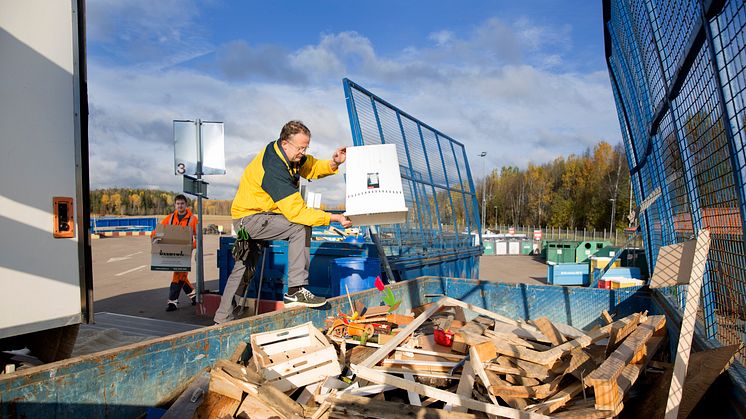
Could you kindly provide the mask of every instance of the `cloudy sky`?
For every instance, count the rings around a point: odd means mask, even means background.
[[[210,197],[231,200],[245,165],[269,141],[277,138],[281,126],[290,119],[301,119],[312,129],[312,155],[327,159],[335,146],[352,143],[341,79],[347,77],[414,116],[465,144],[474,176],[483,176],[483,168],[541,163],[585,149],[601,140],[617,143],[621,139],[604,59],[601,1],[578,0],[468,1],[341,1],[117,0],[88,0],[87,7],[91,187],[148,187],[179,191],[182,180],[174,175],[172,120],[198,118],[225,122],[226,176],[208,176]],[[344,187],[339,176],[311,184],[328,205],[342,202]],[[484,163],[477,155],[482,151],[489,152]]]

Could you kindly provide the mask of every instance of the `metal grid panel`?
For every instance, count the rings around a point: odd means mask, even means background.
[[[699,316],[709,338],[715,338],[725,344],[741,343],[746,335],[746,262],[744,232],[746,157],[745,142],[746,108],[744,104],[746,85],[746,6],[742,0],[704,3],[685,0],[604,0],[607,58],[637,201],[641,202],[659,185],[664,195],[640,216],[652,271],[658,247],[689,239],[702,228],[709,228],[712,238]],[[684,300],[681,289],[673,287],[665,292],[683,308]],[[708,6],[707,19],[700,7],[701,3]],[[740,361],[746,359],[746,352],[742,351]]]
[[[409,212],[406,223],[380,228],[382,242],[391,256],[407,256],[417,254],[432,256],[434,250],[448,251],[457,248],[474,247],[474,240],[470,231],[479,231],[477,208],[475,204],[476,196],[463,145],[402,111],[353,82],[345,79],[344,84],[354,144],[359,145],[394,143],[397,147],[405,197]]]

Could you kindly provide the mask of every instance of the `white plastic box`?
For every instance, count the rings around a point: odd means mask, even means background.
[[[395,144],[382,144],[347,148],[346,199],[346,211],[344,215],[349,218],[356,225],[373,225],[396,224],[405,222],[408,210],[404,198],[397,152]]]

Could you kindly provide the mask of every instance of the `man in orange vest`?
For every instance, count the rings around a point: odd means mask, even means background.
[[[174,198],[175,211],[171,214],[165,217],[160,224],[169,225],[175,225],[191,227],[194,238],[196,234],[198,219],[187,206],[187,199],[184,195],[180,194]],[[169,297],[166,310],[170,312],[178,309],[178,298],[182,287],[185,294],[191,299],[192,305],[196,305],[196,293],[188,278],[188,272],[174,272],[169,291]],[[193,249],[197,246],[193,238]],[[154,229],[151,237],[156,233]],[[153,241],[160,240],[156,237]]]

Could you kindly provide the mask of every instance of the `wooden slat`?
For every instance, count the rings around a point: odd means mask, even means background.
[[[528,404],[525,398],[512,397],[505,395],[501,395],[500,398],[512,408],[521,410],[525,409]],[[485,370],[486,375],[489,381],[489,384],[484,384],[491,386],[508,386],[509,384],[498,376],[493,371]]]
[[[682,399],[684,383],[686,377],[691,348],[691,344],[696,322],[696,317],[699,306],[704,271],[710,246],[710,235],[708,230],[704,229],[699,231],[697,239],[686,297],[686,303],[681,324],[681,330],[676,351],[674,369],[666,409],[665,419],[676,419]]]
[[[468,398],[471,398],[472,393],[475,381],[475,376],[471,361],[467,360],[464,364],[461,377],[456,392],[460,396]],[[461,412],[465,412],[468,410],[461,406],[455,406],[449,402],[444,408],[446,411]]]
[[[613,319],[612,317],[606,309],[604,309],[601,314],[601,315],[605,322],[605,324],[609,324],[613,323]]]
[[[427,418],[475,418],[475,415],[458,412],[447,412],[441,409],[428,408],[416,406],[412,406],[401,403],[386,401],[380,401],[366,398],[347,395],[343,395],[333,400],[331,408],[333,413],[329,417],[352,418],[368,418],[381,419],[410,417]]]
[[[179,419],[193,416],[196,411],[204,401],[210,381],[210,376],[206,371],[197,377],[182,393],[168,410],[164,414],[161,418],[170,419]]]
[[[613,351],[615,350],[617,345],[622,341],[637,328],[640,316],[638,312],[632,315],[637,316],[635,321],[622,325],[616,325],[612,327],[609,333],[609,339],[607,344],[606,351],[607,356]]]
[[[576,382],[567,386],[551,396],[546,400],[536,405],[529,407],[529,410],[542,414],[548,415],[563,407],[575,396],[583,391],[583,384],[580,382]]]
[[[489,378],[484,368],[484,361],[483,361],[479,351],[476,346],[471,346],[469,352],[469,354],[472,365],[473,370],[483,383],[485,387],[489,388],[490,384]],[[488,394],[489,399],[491,400],[493,404],[498,405],[498,403],[494,395]]]
[[[509,418],[546,418],[546,416],[533,413],[523,412],[515,409],[488,403],[481,402],[452,393],[448,391],[439,389],[396,377],[392,375],[383,373],[367,367],[358,366],[357,376],[373,382],[393,385],[402,389],[414,391],[421,395],[428,397],[433,397],[443,401],[452,403],[455,405],[463,406],[469,409],[499,416]]]
[[[400,344],[405,340],[421,325],[433,314],[446,304],[448,297],[443,297],[410,323],[389,342],[381,347],[374,353],[364,361],[357,366],[370,367],[375,365],[386,357]],[[353,372],[356,365],[352,365]]]
[[[565,338],[550,320],[546,317],[543,316],[538,318],[533,321],[534,325],[539,329],[541,333],[545,335],[550,341],[553,345],[557,346],[562,344],[567,341]]]

